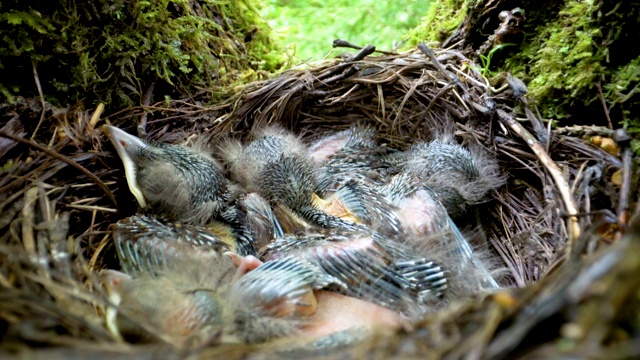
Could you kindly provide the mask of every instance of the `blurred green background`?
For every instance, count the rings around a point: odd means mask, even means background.
[[[382,50],[392,50],[396,44],[401,45],[408,31],[420,23],[421,18],[425,16],[431,0],[404,0],[392,1],[376,0],[264,0],[259,11],[276,33],[295,55],[295,62],[323,59],[330,51],[333,39],[339,38],[361,46],[371,44]]]

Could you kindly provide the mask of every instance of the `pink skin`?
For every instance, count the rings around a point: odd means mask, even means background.
[[[328,291],[319,290],[314,292],[318,302],[318,309],[316,313],[307,318],[306,325],[302,327],[301,332],[298,336],[309,338],[315,338],[356,327],[381,327],[387,329],[391,328],[410,327],[409,323],[398,314],[393,311],[366,301]],[[226,253],[238,267],[236,274],[238,278],[261,265],[262,261],[253,256],[242,257],[233,253]]]
[[[341,331],[356,327],[365,327],[372,328],[377,327],[386,329],[395,328],[409,328],[409,323],[394,311],[390,310],[366,301],[328,291],[317,291],[315,293],[319,303],[318,310],[311,318],[309,324],[302,328],[302,336],[313,338],[324,336]]]
[[[350,133],[343,131],[328,137],[321,139],[309,148],[308,156],[316,166],[320,166],[326,162],[330,157],[343,148],[349,139]]]
[[[250,255],[243,257],[235,253],[231,252],[225,252],[224,255],[229,256],[234,264],[239,267],[237,268],[232,281],[236,281],[248,272],[253,270],[263,264],[263,262],[254,256]]]
[[[442,214],[434,214],[433,209],[438,209],[439,205],[427,191],[419,190],[412,196],[404,199],[398,204],[399,210],[397,214],[400,221],[407,230],[412,234],[419,237],[439,231],[434,223]]]

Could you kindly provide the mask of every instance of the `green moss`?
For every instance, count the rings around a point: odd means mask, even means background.
[[[15,164],[14,161],[15,160],[8,160],[4,165],[0,166],[0,174],[4,174],[8,173],[13,169]]]
[[[637,110],[640,109],[640,57],[636,57],[627,64],[616,69],[612,75],[610,82],[605,85],[605,96],[612,105],[612,110],[619,106],[622,117],[622,122],[629,131],[636,136],[640,135],[640,115]]]
[[[423,41],[430,42],[442,42],[460,25],[467,15],[467,10],[476,2],[473,0],[437,0],[432,2],[429,10],[418,26],[411,30],[407,35],[409,39],[406,46],[414,46]]]
[[[529,42],[522,45],[521,52],[507,61],[507,67],[517,76],[528,80],[529,94],[533,100],[540,104],[544,117],[559,118],[566,116],[567,100],[581,97],[588,90],[593,88],[595,81],[605,73],[606,69],[604,62],[608,54],[606,47],[601,46],[602,38],[598,16],[601,4],[597,1],[567,1],[555,18],[539,25],[529,37]]]
[[[60,1],[15,0],[3,3],[0,12],[0,92],[8,100],[17,95],[34,96],[35,92],[33,70],[34,63],[47,100],[60,105],[69,105],[83,99],[93,102],[105,102],[113,106],[138,105],[151,83],[156,83],[154,94],[156,98],[184,96],[205,89],[228,85],[260,70],[273,71],[283,64],[285,59],[281,56],[268,28],[248,1],[190,0],[162,0],[154,1],[132,0]]]

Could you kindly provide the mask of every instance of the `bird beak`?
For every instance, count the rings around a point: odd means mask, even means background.
[[[124,166],[128,187],[142,208],[146,208],[147,204],[141,189],[137,186],[136,171],[136,165],[130,154],[130,151],[135,148],[149,149],[149,145],[141,139],[129,134],[122,130],[113,126],[107,125],[103,125],[102,130],[107,135],[114,146]]]
[[[105,317],[106,325],[110,332],[117,338],[122,338],[117,325],[117,317],[118,311],[117,307],[120,303],[122,299],[118,289],[122,281],[127,281],[131,280],[131,276],[114,270],[103,270],[98,274],[107,293],[108,298],[112,305],[108,305],[105,311]]]

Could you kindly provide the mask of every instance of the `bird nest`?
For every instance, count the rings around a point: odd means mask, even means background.
[[[478,207],[484,242],[472,244],[487,249],[506,271],[499,280],[507,290],[476,300],[452,304],[421,322],[416,328],[342,348],[324,349],[322,355],[348,356],[405,357],[409,356],[493,358],[520,355],[551,357],[560,354],[595,355],[614,350],[622,355],[638,355],[639,300],[640,234],[634,230],[630,207],[633,202],[632,152],[625,132],[590,126],[552,127],[550,121],[543,121],[526,100],[526,86],[509,75],[489,83],[480,68],[462,52],[452,49],[430,49],[422,44],[414,52],[373,56],[374,47],[361,48],[357,53],[303,68],[288,70],[268,80],[248,84],[217,105],[204,105],[207,93],[191,98],[124,109],[101,118],[102,109],[59,109],[39,101],[23,99],[14,105],[1,105],[0,153],[2,157],[0,237],[0,351],[47,356],[97,354],[123,356],[185,355],[161,341],[153,345],[127,344],[116,338],[104,325],[102,308],[107,304],[95,271],[119,267],[107,226],[136,212],[137,205],[127,189],[124,172],[116,154],[98,127],[105,122],[137,132],[146,139],[186,144],[201,134],[209,137],[242,136],[267,123],[278,123],[309,137],[359,124],[372,124],[388,144],[403,150],[416,141],[434,139],[441,124],[453,124],[456,138],[462,145],[483,147],[497,159],[507,183],[491,194],[490,200]],[[270,350],[263,346],[224,345],[191,350],[199,356],[222,355],[240,357]]]

